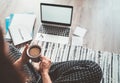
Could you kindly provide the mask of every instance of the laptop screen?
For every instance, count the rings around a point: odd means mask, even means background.
[[[72,6],[60,5],[53,4],[41,3],[40,7],[41,9],[41,22],[44,23],[60,24],[67,25],[71,25],[72,20],[73,8]]]

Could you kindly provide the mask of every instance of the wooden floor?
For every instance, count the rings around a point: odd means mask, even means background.
[[[84,45],[82,46],[94,49],[103,51],[107,51],[111,52],[120,53],[120,36],[119,38],[120,32],[120,15],[120,4],[119,6],[120,0],[0,0],[0,19],[1,25],[4,29],[5,27],[5,17],[9,15],[11,13],[31,12],[35,13],[37,16],[37,18],[35,27],[35,31],[36,33],[37,29],[40,25],[40,10],[39,6],[40,2],[55,3],[61,4],[65,4],[72,5],[74,8],[74,13],[72,25],[72,32],[73,32],[76,26],[80,26],[87,29],[87,33],[84,39]]]

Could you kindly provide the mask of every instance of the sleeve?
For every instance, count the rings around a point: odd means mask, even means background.
[[[41,76],[39,74],[33,67],[30,63],[28,63],[24,65],[24,70],[26,74],[28,77],[28,83],[40,83]],[[9,50],[8,57],[13,64],[21,55],[21,54],[17,48],[10,44],[9,46]]]

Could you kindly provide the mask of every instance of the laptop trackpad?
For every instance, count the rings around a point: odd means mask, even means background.
[[[37,35],[35,39],[42,41],[51,42],[57,43],[68,44],[69,42],[69,37],[60,36],[56,35],[46,34],[41,33],[37,33]]]

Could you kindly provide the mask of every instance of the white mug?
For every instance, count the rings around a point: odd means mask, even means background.
[[[30,58],[31,60],[35,62],[39,62],[40,60],[41,51],[41,47],[38,45],[31,45],[27,50],[27,54]]]

